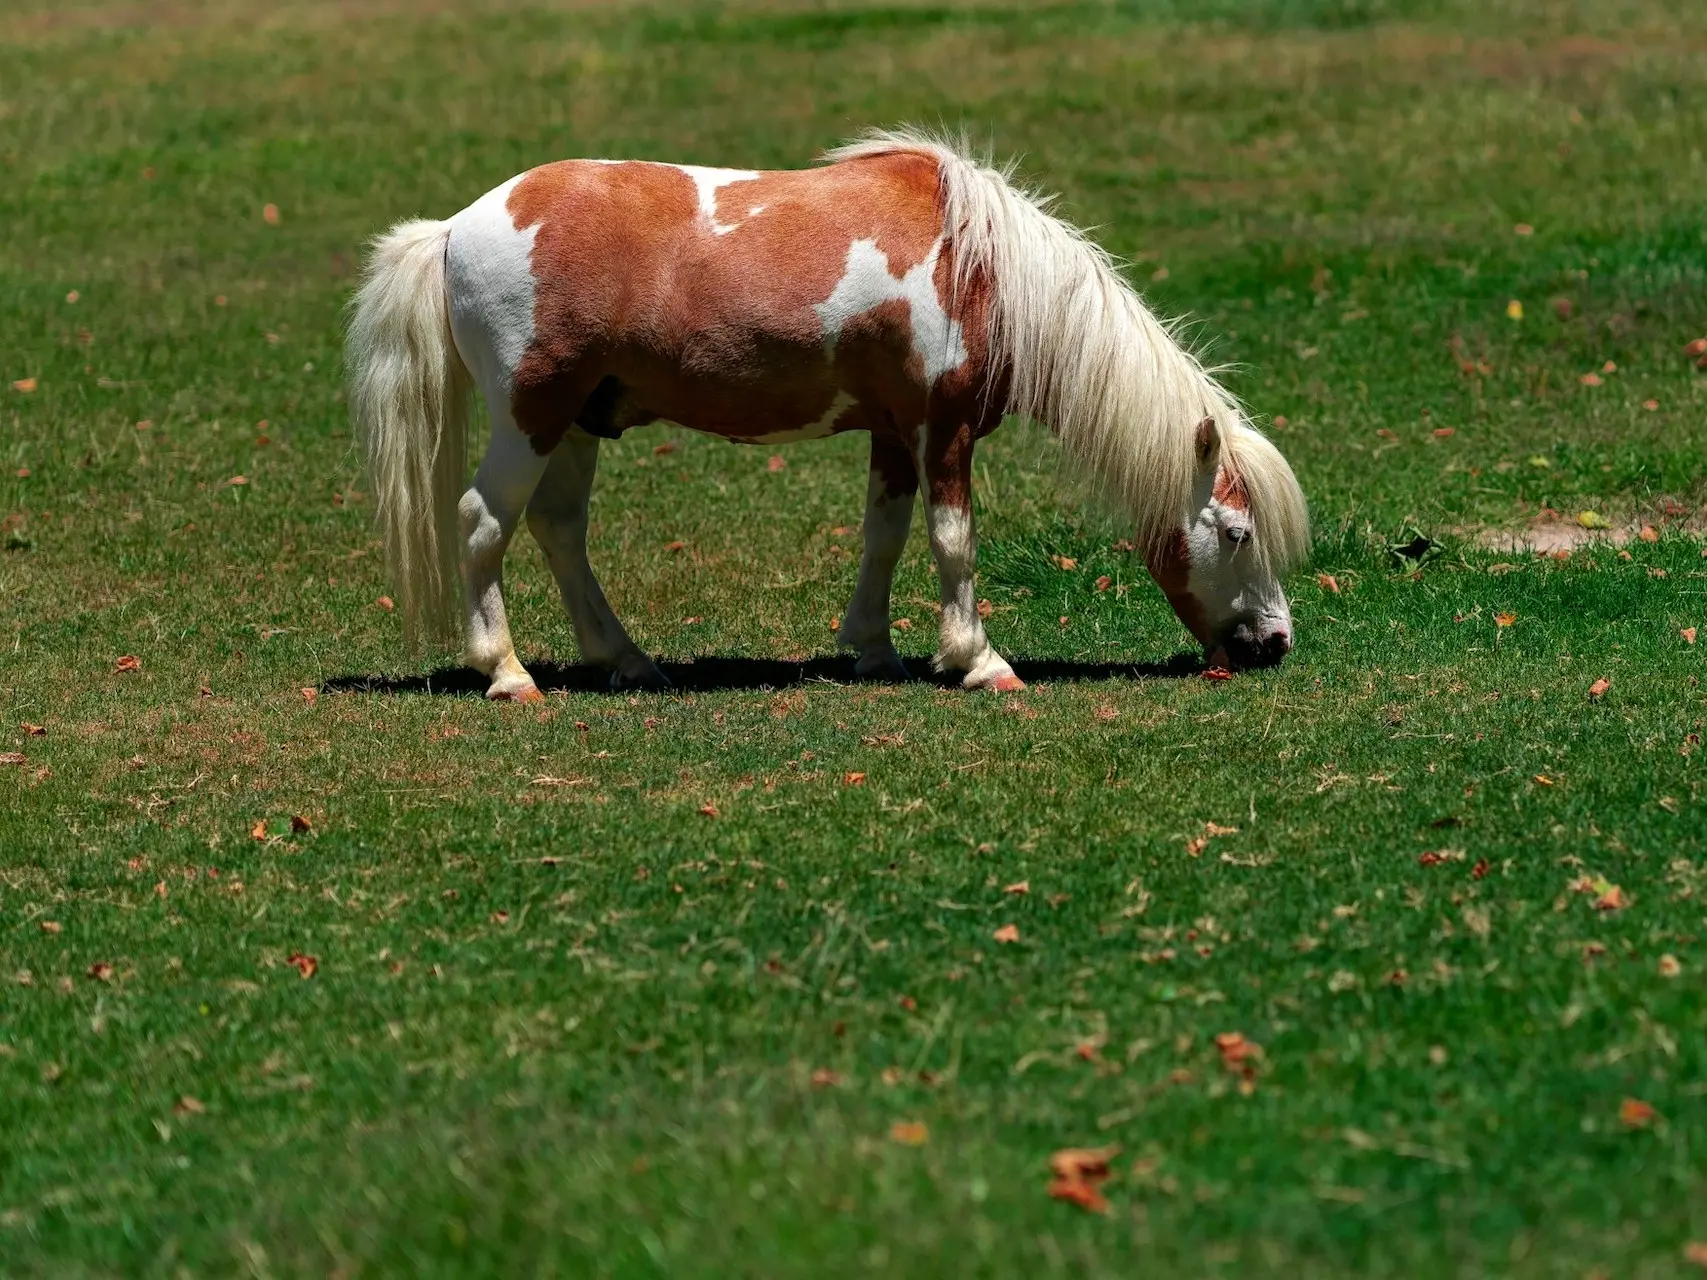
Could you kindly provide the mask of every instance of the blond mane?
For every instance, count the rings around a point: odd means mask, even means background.
[[[1244,482],[1256,535],[1250,547],[1260,570],[1278,575],[1304,556],[1309,542],[1306,504],[1291,469],[1275,446],[1251,425],[1237,402],[1146,306],[1099,244],[1051,213],[1052,198],[1015,186],[1010,169],[996,170],[960,143],[919,130],[878,131],[826,154],[831,163],[900,152],[928,155],[939,165],[944,235],[953,253],[956,299],[976,276],[992,282],[993,298],[989,320],[992,369],[1005,367],[1011,380],[1006,411],[1041,422],[1054,432],[1073,471],[1130,522],[1146,549],[1157,549],[1178,530],[1191,500],[1197,470],[1196,427],[1207,416],[1220,427],[1223,463]]]

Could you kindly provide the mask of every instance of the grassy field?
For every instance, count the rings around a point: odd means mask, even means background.
[[[919,5],[732,0],[728,4],[18,3],[0,17],[0,703],[0,868],[0,1273],[233,1275],[1682,1275],[1707,1239],[1707,833],[1703,817],[1704,625],[1707,381],[1682,348],[1707,331],[1707,35],[1686,0],[1239,0]],[[608,696],[582,669],[538,549],[519,538],[508,578],[516,640],[550,694],[543,708],[488,705],[443,656],[405,656],[340,395],[341,320],[364,238],[403,215],[445,216],[528,164],[583,153],[787,167],[871,123],[961,123],[1065,197],[1165,311],[1184,312],[1288,454],[1314,504],[1315,556],[1290,583],[1300,643],[1284,668],[1211,684],[1116,526],[1062,494],[1043,433],[1012,424],[981,451],[977,494],[992,637],[1032,685],[1019,697],[848,684],[828,627],[852,591],[865,478],[860,439],[767,455],[651,427],[606,447],[592,552],[616,609],[679,683],[669,696]],[[921,667],[934,642],[934,578],[917,528],[897,582],[897,643]],[[1052,1151],[1116,1145],[1105,1215],[1048,1196]],[[1587,510],[1618,538],[1549,557]],[[1419,563],[1388,551],[1422,532],[1440,544]]]

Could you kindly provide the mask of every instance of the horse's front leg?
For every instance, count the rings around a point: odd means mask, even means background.
[[[890,640],[890,601],[893,575],[908,535],[918,480],[916,463],[904,441],[873,434],[864,529],[864,548],[855,590],[838,637],[839,645],[857,651],[856,674],[863,678],[906,680],[910,676]]]
[[[970,689],[1018,690],[1025,687],[1007,662],[990,646],[976,607],[976,541],[971,503],[973,434],[968,425],[927,429],[921,451],[929,533],[940,580],[942,610],[940,647],[932,662],[936,670],[964,672],[963,686]]]
[[[542,698],[535,682],[516,657],[502,595],[502,562],[513,533],[548,463],[500,406],[492,412],[492,436],[471,488],[462,496],[458,506],[463,544],[461,558],[465,605],[465,653],[467,662],[492,680],[486,696],[494,700],[535,701]],[[491,403],[501,406],[502,401],[489,396]]]

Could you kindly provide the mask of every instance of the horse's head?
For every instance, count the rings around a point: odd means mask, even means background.
[[[1258,667],[1278,664],[1294,644],[1291,612],[1278,575],[1307,537],[1302,500],[1290,471],[1273,446],[1255,432],[1241,426],[1239,440],[1233,446],[1212,417],[1199,425],[1196,437],[1197,472],[1183,523],[1148,558],[1149,569],[1181,620],[1203,646],[1211,666]],[[1283,508],[1278,512],[1253,508],[1271,502]]]

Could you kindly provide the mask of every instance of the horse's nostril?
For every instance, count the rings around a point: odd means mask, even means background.
[[[1289,634],[1284,631],[1278,631],[1271,634],[1264,643],[1264,647],[1273,657],[1277,661],[1288,653],[1292,647],[1292,642]]]

